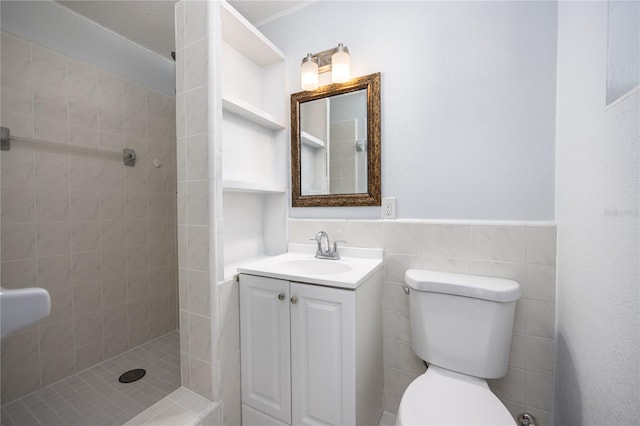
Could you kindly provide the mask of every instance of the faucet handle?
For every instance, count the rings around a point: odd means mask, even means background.
[[[340,255],[338,252],[338,243],[346,243],[346,241],[342,240],[336,240],[338,241],[334,241],[333,247],[333,251],[330,253],[331,257],[331,259],[339,260],[340,259]]]
[[[346,244],[348,242],[344,240],[335,240],[333,246],[333,251],[336,252],[337,252],[338,248],[338,243],[342,243]]]

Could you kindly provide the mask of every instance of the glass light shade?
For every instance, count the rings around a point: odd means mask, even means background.
[[[335,83],[342,83],[347,82],[350,78],[350,57],[348,49],[340,43],[333,54],[331,58],[332,76],[332,81]]]
[[[318,83],[319,79],[318,74],[318,64],[311,55],[309,55],[303,59],[301,67],[301,86],[303,90],[316,90],[318,87]]]

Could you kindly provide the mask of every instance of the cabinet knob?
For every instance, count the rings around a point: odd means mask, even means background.
[[[290,300],[292,304],[296,304],[297,302],[297,297],[293,296]]]
[[[280,301],[284,300],[285,296],[284,293],[280,293],[279,295],[278,293],[278,298]]]

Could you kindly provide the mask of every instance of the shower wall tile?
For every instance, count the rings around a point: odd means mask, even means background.
[[[2,67],[2,81],[7,83],[3,89],[3,95],[0,102],[3,110],[8,110],[15,111],[19,113],[31,115],[32,107],[32,83],[29,77],[31,74],[31,45],[13,38],[11,39],[3,39],[1,47],[2,55],[2,62],[8,64]]]
[[[207,179],[209,176],[209,172],[207,139],[206,135],[198,135],[187,138],[185,142],[186,146],[186,155],[183,156],[186,160],[185,170],[186,176],[183,180],[187,180]]]
[[[208,30],[207,25],[207,3],[202,1],[185,1],[184,24],[183,26],[184,32],[183,38],[185,47],[202,39],[207,37]]]
[[[19,288],[32,286],[36,286],[36,268],[35,259],[26,259],[28,260],[23,260],[4,262],[2,265],[1,275],[0,279],[5,287],[10,288]]]
[[[98,130],[84,127],[73,126],[69,126],[68,130],[69,144],[77,146],[96,149],[99,148],[99,135]]]
[[[33,188],[35,185],[34,175],[35,177],[33,157],[33,151],[22,146],[16,146],[12,148],[12,156],[4,155],[0,156],[1,168],[1,182],[2,188],[10,187],[23,188]],[[4,119],[5,115],[3,110],[2,118]],[[3,66],[4,62],[0,65],[0,69]]]
[[[59,189],[63,190],[69,188],[69,157],[65,155],[57,154],[42,153],[34,151],[35,162],[34,166],[36,185],[37,188],[46,189]]]
[[[221,395],[224,405],[222,424],[232,426],[241,426],[241,392],[240,351],[235,351],[221,361],[220,375],[221,387]]]
[[[74,290],[72,286],[67,286],[48,290],[51,298],[51,309],[50,314],[46,319],[42,320],[42,325],[64,320],[72,317],[73,311],[72,311],[74,300],[73,298]]]
[[[21,364],[18,368],[12,369],[8,369],[2,368],[1,377],[2,386],[1,389],[3,401],[9,401],[14,400],[22,396],[38,390],[41,386],[41,365],[39,362],[30,364]]]
[[[208,133],[209,106],[208,91],[208,38],[207,2],[186,0],[176,3],[176,103],[172,104],[157,101],[152,94],[147,96],[148,114],[153,110],[158,118],[165,114],[175,115],[175,124],[171,127],[158,127],[149,133],[153,143],[149,145],[149,155],[161,159],[167,156],[165,148],[168,136],[175,133],[177,140],[177,150],[170,153],[177,163],[177,180],[165,180],[167,186],[177,189],[177,200],[167,200],[151,195],[149,202],[161,208],[177,212],[178,227],[167,227],[166,232],[175,235],[177,230],[177,248],[179,268],[179,294],[181,343],[182,385],[210,400],[219,400],[220,393],[218,376],[220,352],[216,343],[223,328],[217,306],[217,264],[209,259],[215,259],[217,239],[214,211],[216,203],[211,190],[215,183],[212,179],[213,164],[209,164],[210,151],[216,149],[213,145],[213,136]],[[150,191],[157,191],[163,187],[150,185]]]
[[[38,330],[35,328],[19,332],[6,337],[3,342],[2,351],[2,370],[5,371],[18,368],[22,365],[30,364],[38,362]]]
[[[70,255],[66,254],[64,255],[45,257],[39,257],[37,260],[37,282],[38,286],[43,287],[49,290],[61,287],[72,285],[72,260]],[[3,262],[3,271],[5,266]]]
[[[36,117],[34,123],[34,136],[36,139],[47,140],[59,143],[67,143],[69,137],[68,132],[68,127],[63,123],[46,119],[40,117]]]
[[[32,138],[34,135],[34,125],[33,116],[30,114],[22,114],[9,111],[2,111],[2,125],[11,129],[11,135]]]
[[[124,303],[127,299],[127,285],[125,277],[121,277],[123,276],[110,279],[103,279],[101,283],[102,287],[102,299],[103,309],[115,306],[120,306],[122,310],[124,307]],[[123,318],[126,319],[126,314]]]
[[[146,88],[140,85],[130,82],[124,82],[124,104],[125,110],[131,110],[141,112],[146,112],[147,108],[146,99]]]
[[[1,215],[3,223],[30,223],[34,222],[35,216],[35,207],[34,192],[32,187],[7,187],[2,189],[1,194]]]
[[[207,85],[207,40],[203,39],[188,46],[185,50],[186,63],[185,66],[185,85],[187,91],[198,87]]]
[[[1,257],[3,261],[27,259],[34,258],[36,251],[36,228],[35,224],[2,224],[1,236],[2,235],[0,258]]]
[[[207,86],[202,86],[202,87],[186,92],[186,117],[185,124],[186,136],[190,136],[205,133],[207,132],[208,116],[208,95]]]
[[[99,363],[103,360],[103,341],[101,340],[84,346],[78,347],[75,351],[75,366],[77,371],[83,370]]]
[[[406,269],[417,268],[481,275],[512,279],[520,283],[523,294],[516,304],[509,371],[504,378],[489,381],[490,387],[514,414],[525,410],[538,413],[542,419],[550,417],[552,389],[554,370],[553,362],[556,273],[555,269],[556,245],[556,228],[548,223],[526,222],[509,224],[485,222],[398,220],[389,221],[375,220],[368,221],[307,219],[289,219],[289,242],[305,243],[320,230],[326,230],[332,238],[348,240],[347,246],[384,248],[383,318],[384,376],[384,410],[397,412],[400,399],[407,385],[424,371],[423,363],[411,351],[411,336],[408,299],[403,290]]]
[[[100,246],[100,222],[96,221],[89,221],[87,222],[71,222],[72,253],[98,250]]]
[[[213,372],[211,363],[203,361],[194,357],[190,357],[190,369],[189,373],[190,381],[190,388],[199,394],[213,401],[213,383],[212,376]]]
[[[60,380],[74,373],[75,367],[74,355],[70,352],[69,352],[44,360],[41,364],[41,385],[45,386]]]
[[[41,286],[50,292],[52,302],[51,315],[36,325],[2,341],[2,404],[125,351],[152,338],[173,331],[177,324],[177,261],[175,184],[176,176],[175,108],[173,98],[80,61],[2,33],[0,54],[2,126],[10,127],[11,134],[118,152],[128,145],[138,150],[139,160],[133,169],[109,158],[68,153],[15,142],[10,149],[0,154],[0,195],[2,203],[1,279],[3,287]],[[159,169],[150,163],[156,157],[163,163]]]

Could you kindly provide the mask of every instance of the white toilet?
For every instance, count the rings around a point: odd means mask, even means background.
[[[413,350],[418,356],[429,364],[427,371],[408,386],[403,395],[396,420],[396,426],[422,425],[517,425],[504,405],[490,390],[485,379],[502,378],[507,372],[516,301],[522,296],[519,284],[513,280],[413,269],[406,272],[405,281],[409,288],[410,314]]]

